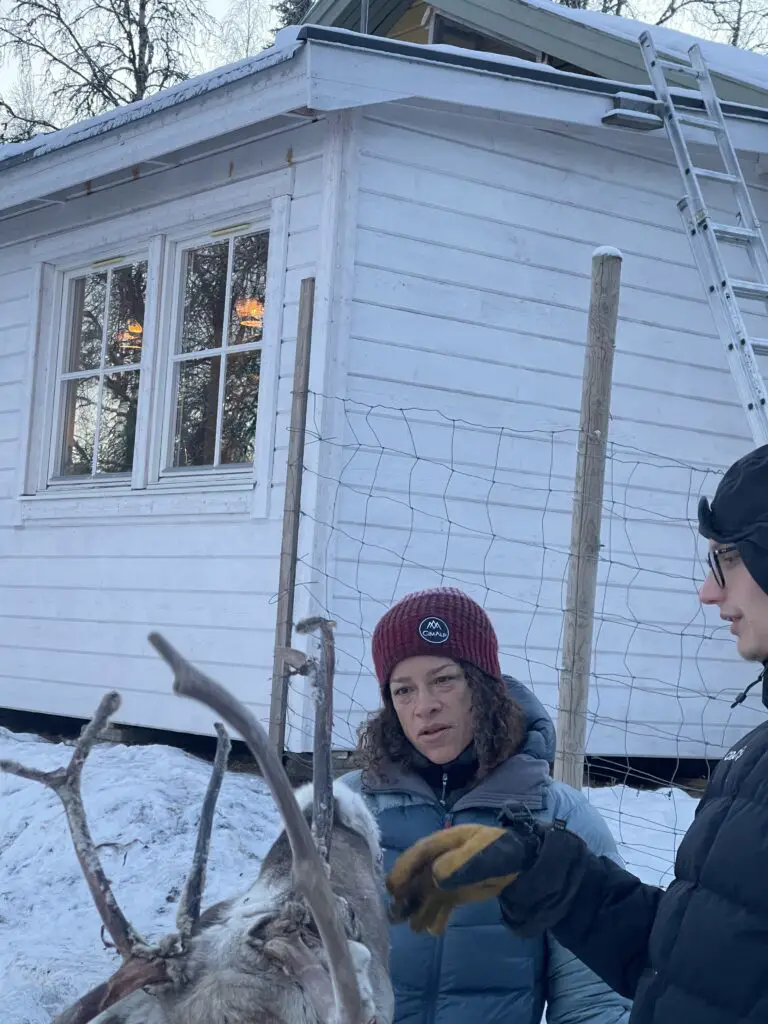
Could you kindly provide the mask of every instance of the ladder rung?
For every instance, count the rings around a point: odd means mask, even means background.
[[[655,64],[658,67],[664,68],[674,72],[682,73],[696,79],[700,79],[700,74],[691,64],[684,64],[679,62],[660,59],[656,59]]]
[[[738,280],[734,280],[731,282],[734,295],[745,298],[768,300],[768,285],[757,282]]]
[[[763,302],[768,308],[768,269],[763,232],[729,134],[729,129],[700,44],[692,45],[688,51],[689,60],[661,59],[649,29],[639,35],[642,56],[656,99],[662,110],[665,129],[672,146],[673,155],[684,184],[685,194],[677,204],[693,249],[694,260],[705,288],[719,337],[726,351],[741,403],[748,416],[751,434],[756,445],[768,444],[768,392],[763,378],[768,354],[768,337],[752,340],[748,337],[739,300]],[[710,216],[702,193],[706,179],[727,184],[743,216],[728,218],[741,223],[723,223]],[[693,166],[686,144],[694,141],[697,135],[684,132],[684,126],[710,133],[722,157],[721,171]],[[728,243],[745,246],[756,280],[732,280],[726,265],[724,248]],[[683,101],[674,102],[667,72],[678,77],[699,102],[697,107]],[[756,366],[755,356],[762,357]]]
[[[699,177],[711,180],[734,184],[739,182],[739,177],[725,172],[696,167],[690,168],[694,174]]]
[[[710,131],[723,131],[722,125],[717,121],[705,118],[682,114],[677,115],[679,123],[692,127]]]
[[[723,240],[736,243],[746,243],[759,237],[758,231],[738,226],[711,222],[710,227],[717,237]]]

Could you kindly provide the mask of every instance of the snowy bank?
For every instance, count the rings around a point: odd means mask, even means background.
[[[41,785],[0,774],[0,1020],[5,1024],[50,1024],[52,1017],[92,985],[104,980],[119,964],[119,957],[100,940],[100,921],[87,890],[70,841],[61,804],[55,795]],[[198,817],[211,767],[177,749],[161,746],[132,747],[113,745],[97,747],[87,761],[83,777],[83,796],[91,828],[114,892],[125,914],[143,936],[156,939],[174,929],[177,899],[192,857]],[[246,887],[256,875],[260,861],[279,829],[279,818],[265,784],[256,776],[228,773],[219,798],[205,896],[206,905]],[[68,763],[72,748],[0,730],[0,757],[48,770]]]

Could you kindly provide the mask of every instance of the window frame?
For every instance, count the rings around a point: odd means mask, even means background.
[[[138,442],[135,435],[131,473],[107,474],[95,476],[91,473],[81,476],[61,473],[64,421],[67,406],[65,381],[75,379],[76,372],[85,377],[89,371],[71,371],[66,368],[70,356],[72,340],[69,336],[73,323],[74,281],[103,270],[110,271],[139,262],[147,262],[147,283],[145,295],[145,326],[148,321],[150,281],[150,245],[131,247],[119,256],[92,261],[88,264],[62,271],[58,301],[54,314],[57,321],[55,371],[53,377],[53,394],[49,395],[50,413],[50,428],[48,432],[47,455],[44,466],[45,489],[92,487],[133,486]],[[149,361],[143,343],[141,357],[136,363],[126,364],[124,369],[116,368],[116,372],[139,372],[139,390],[137,406],[140,406],[142,386],[147,377],[146,368]],[[108,372],[108,368],[99,366],[92,371],[99,376],[100,382]],[[103,411],[100,404],[99,416]]]
[[[268,320],[270,316],[270,271],[274,252],[272,232],[269,221],[256,219],[205,233],[198,231],[170,242],[167,261],[168,275],[168,291],[166,295],[166,307],[170,312],[164,357],[155,381],[164,394],[162,424],[156,442],[156,482],[161,482],[198,477],[214,480],[237,478],[250,471],[258,478],[258,439],[262,405],[265,350],[268,343]],[[257,417],[253,463],[197,466],[173,466],[173,454],[176,416],[176,386],[177,368],[186,362],[218,356],[222,357],[234,350],[245,352],[258,350],[261,354]],[[268,233],[264,312],[261,339],[257,346],[231,346],[222,339],[219,348],[185,354],[176,351],[183,324],[186,253],[202,246],[231,241],[239,237]],[[228,252],[224,331],[229,330],[226,315],[231,312],[231,266]],[[219,384],[219,404],[222,400],[226,381],[225,372],[221,372]]]
[[[121,243],[115,239],[100,245],[87,245],[88,230],[77,252],[41,254],[30,335],[30,370],[26,399],[26,450],[19,478],[19,521],[72,514],[74,518],[157,513],[192,515],[244,510],[254,519],[269,515],[285,296],[291,195],[288,189],[276,189],[259,201],[230,207],[223,215],[224,202],[202,217],[186,202],[173,203],[179,212],[172,222],[134,232]],[[253,463],[222,468],[188,467],[166,472],[161,459],[162,441],[172,430],[173,400],[169,360],[179,327],[173,319],[174,259],[182,247],[224,237],[221,230],[247,224],[249,233],[269,232],[258,412]],[[70,303],[69,282],[119,254],[120,264],[138,257],[148,262],[144,341],[141,359],[136,365],[141,374],[132,473],[118,476],[54,476],[62,441],[62,373],[66,372]],[[57,514],[52,502],[63,510]]]

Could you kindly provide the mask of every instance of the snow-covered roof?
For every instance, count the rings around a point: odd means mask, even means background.
[[[548,0],[513,0],[519,4],[550,13],[560,18],[580,24],[599,32],[637,44],[642,31],[649,31],[657,48],[670,56],[686,58],[691,45],[698,44],[711,71],[738,81],[745,82],[768,91],[768,56],[722,43],[707,40],[664,26],[655,26],[620,16],[595,11],[574,9]]]
[[[38,135],[26,142],[0,145],[0,163],[6,166],[62,149],[73,144],[105,133],[233,83],[291,58],[302,44],[298,38],[300,27],[289,27],[278,32],[274,44],[257,55],[219,68],[168,88],[149,98],[107,112],[58,131]]]

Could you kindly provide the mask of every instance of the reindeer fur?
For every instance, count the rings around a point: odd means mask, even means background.
[[[255,883],[240,896],[218,903],[203,913],[195,926],[183,962],[184,976],[172,984],[132,993],[95,1019],[95,1024],[331,1024],[334,1014],[334,997],[326,955],[307,905],[297,893],[292,878],[293,859],[288,837],[284,828],[266,855]],[[382,897],[382,858],[377,824],[363,798],[338,780],[333,787],[333,823],[330,853],[330,882],[345,929],[369,1021],[390,1024],[393,1014],[393,995],[388,972],[389,940],[387,916]],[[294,794],[307,820],[311,822],[312,784],[299,788]]]

